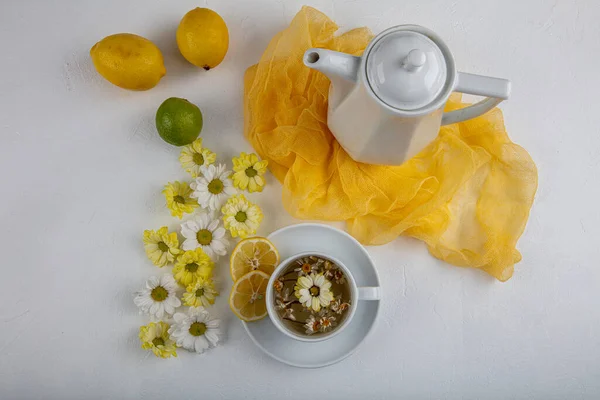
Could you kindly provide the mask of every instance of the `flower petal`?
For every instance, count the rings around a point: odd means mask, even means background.
[[[255,179],[253,178],[254,179],[250,179],[248,184],[248,188],[250,192],[255,192],[259,190],[260,186],[258,185],[257,184]]]
[[[158,286],[160,282],[159,278],[155,276],[152,276],[147,280],[146,285],[148,289],[153,289],[157,286]]]
[[[211,245],[212,250],[217,254],[220,256],[224,256],[227,252],[227,247],[220,241],[214,241]]]
[[[161,319],[162,319],[165,313],[165,309],[163,304],[161,303],[155,303],[158,307],[155,313],[152,313],[156,318]]]
[[[218,330],[214,329],[208,329],[205,333],[205,334],[206,339],[210,342],[211,345],[215,346],[218,342],[219,341]]]
[[[312,300],[311,308],[316,312],[320,311],[321,305],[321,304],[318,298],[317,297],[313,297]]]
[[[171,305],[167,303],[167,301],[166,300],[163,304],[165,312],[170,315],[174,313],[175,308]]]
[[[313,286],[313,282],[311,278],[312,277],[301,276],[303,277],[298,278],[298,284],[303,288],[308,289],[312,287]]]
[[[224,188],[224,193],[229,196],[236,194],[236,190],[233,186],[229,185],[225,185]]]
[[[327,306],[331,303],[333,295],[332,297],[330,294],[330,292],[325,292],[327,293],[323,293],[319,296],[319,300],[320,302],[323,306]]]
[[[217,228],[219,224],[219,220],[214,220],[205,228],[208,230],[212,232],[214,232],[216,228]]]
[[[220,325],[220,320],[218,319],[212,319],[208,321],[206,321],[206,325],[208,328],[215,329],[219,327]]]
[[[187,251],[194,250],[200,246],[200,245],[195,237],[193,238],[187,239],[183,242],[182,247],[183,250]]]
[[[300,289],[298,292],[300,295],[300,301],[303,302],[307,301],[308,298],[309,300],[312,296],[310,294],[309,289],[303,288],[304,289]]]
[[[193,230],[187,226],[183,225],[181,227],[181,233],[185,238],[190,239],[195,238],[198,230]]]
[[[219,227],[213,231],[213,240],[223,238],[225,235],[226,230],[222,227]]]
[[[194,220],[190,220],[181,226],[183,227],[184,226],[190,230],[194,232],[196,232],[201,229],[200,228],[199,224]]]
[[[209,348],[209,343],[208,341],[204,335],[195,338],[194,345],[195,352],[199,354],[205,352],[203,351]]]
[[[186,314],[178,312],[179,313],[175,313],[173,316],[174,321],[178,324],[182,324],[185,320],[187,318]]]
[[[323,287],[321,286],[325,283],[325,279],[323,275],[322,274],[318,274],[314,279],[314,284],[319,287]]]
[[[199,216],[197,220],[198,222],[198,230],[203,229],[207,229],[211,221],[210,215],[208,213],[204,213]]]
[[[187,350],[191,351],[195,351],[195,341],[193,335],[192,337],[189,333],[183,337],[179,340],[177,342],[178,345],[185,348]]]
[[[181,305],[181,301],[174,295],[170,296],[169,295],[165,301],[168,305],[175,308],[180,306]],[[171,313],[172,315],[172,312]]]

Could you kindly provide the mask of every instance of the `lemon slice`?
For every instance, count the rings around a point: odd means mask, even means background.
[[[267,315],[266,297],[266,290],[270,276],[263,271],[257,270],[247,273],[235,282],[232,288],[229,300],[230,307],[236,316],[244,321],[249,322],[259,320],[263,318]]]
[[[244,275],[252,271],[260,270],[270,275],[278,264],[280,260],[279,253],[273,244],[267,239],[263,237],[247,238],[239,242],[232,252],[230,259],[230,270],[231,276],[234,282]]]

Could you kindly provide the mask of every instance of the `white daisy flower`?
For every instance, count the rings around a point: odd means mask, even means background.
[[[315,274],[313,273],[308,276],[300,276],[297,281],[295,287],[295,295],[306,308],[312,308],[313,311],[318,312],[322,306],[325,307],[329,306],[334,297],[332,292],[330,290],[332,285],[330,281],[325,278],[323,274]]]
[[[226,171],[226,167],[223,163],[216,166],[212,164],[208,166],[204,165],[199,168],[203,176],[196,178],[195,182],[191,182],[190,186],[194,192],[190,195],[196,199],[202,208],[207,208],[211,210],[219,210],[228,197],[236,193],[235,189],[230,178],[231,171]]]
[[[165,314],[172,315],[177,307],[181,305],[180,299],[176,296],[177,284],[172,275],[166,274],[159,279],[158,277],[150,277],[146,283],[146,288],[137,292],[133,302],[139,307],[141,312],[161,320]]]
[[[208,213],[203,213],[194,219],[184,222],[181,226],[181,234],[186,238],[182,245],[183,250],[193,250],[199,247],[213,260],[217,261],[219,257],[225,255],[229,246],[229,242],[225,235],[226,231],[221,225],[220,219],[212,219]]]
[[[187,314],[181,313],[175,313],[173,317],[175,322],[169,329],[168,333],[176,342],[177,346],[182,347],[190,351],[194,351],[199,354],[203,352],[210,347],[215,347],[219,341],[220,331],[219,327],[220,321],[211,317],[209,313],[202,307],[190,307]]]

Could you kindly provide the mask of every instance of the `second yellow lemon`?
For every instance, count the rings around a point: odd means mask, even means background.
[[[122,33],[109,36],[96,43],[89,52],[97,71],[106,79],[115,85],[125,89],[134,90],[147,90],[154,87],[166,73],[162,54],[156,45],[147,39],[140,36],[128,33]]]
[[[206,70],[210,70],[220,64],[224,58],[228,50],[229,42],[229,35],[227,25],[221,16],[212,10],[205,8],[197,8],[188,12],[183,18],[180,23],[176,33],[176,38],[179,49],[182,55],[191,63]]]

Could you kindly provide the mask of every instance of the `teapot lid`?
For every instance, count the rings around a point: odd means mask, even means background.
[[[437,39],[436,35],[422,27],[406,25],[394,28],[382,33],[371,46],[366,60],[366,75],[368,83],[377,97],[389,106],[396,109],[410,111],[417,110],[430,104],[449,93],[448,87],[452,85],[454,80],[454,63],[452,57],[447,48],[441,41],[435,42],[432,38]]]

